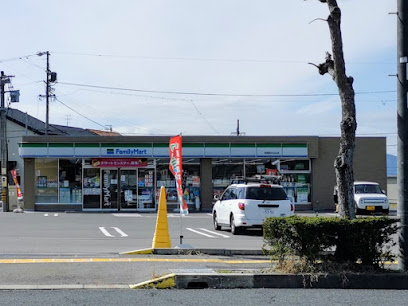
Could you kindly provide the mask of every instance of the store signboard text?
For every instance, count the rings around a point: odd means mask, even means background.
[[[92,167],[97,168],[112,167],[116,168],[129,167],[147,167],[148,163],[147,159],[123,158],[99,158],[97,159],[92,159]]]

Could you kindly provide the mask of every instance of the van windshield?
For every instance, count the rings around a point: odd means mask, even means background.
[[[246,191],[246,199],[263,200],[286,200],[287,196],[283,188],[267,187],[248,187]]]
[[[379,185],[367,184],[358,184],[360,185],[355,185],[355,193],[357,194],[366,193],[370,193],[381,194],[382,192]]]

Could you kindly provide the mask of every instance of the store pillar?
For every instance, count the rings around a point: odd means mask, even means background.
[[[204,211],[211,211],[212,209],[213,192],[212,179],[212,159],[210,158],[204,158],[200,159],[200,185],[201,191],[200,189],[201,201],[201,210]]]
[[[23,192],[24,202],[24,209],[27,210],[35,210],[35,177],[35,159],[33,158],[25,158],[24,161],[24,188]]]

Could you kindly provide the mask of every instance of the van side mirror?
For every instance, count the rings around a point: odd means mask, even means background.
[[[384,195],[386,194],[385,190],[381,190]]]

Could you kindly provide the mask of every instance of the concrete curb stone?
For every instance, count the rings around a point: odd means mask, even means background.
[[[408,273],[384,273],[354,274],[350,273],[338,274],[322,274],[318,275],[306,274],[302,275],[298,274],[239,274],[235,273],[217,274],[199,274],[186,273],[175,275],[175,286],[179,289],[212,288],[221,289],[244,288],[303,288],[336,289],[399,289],[408,290]]]

